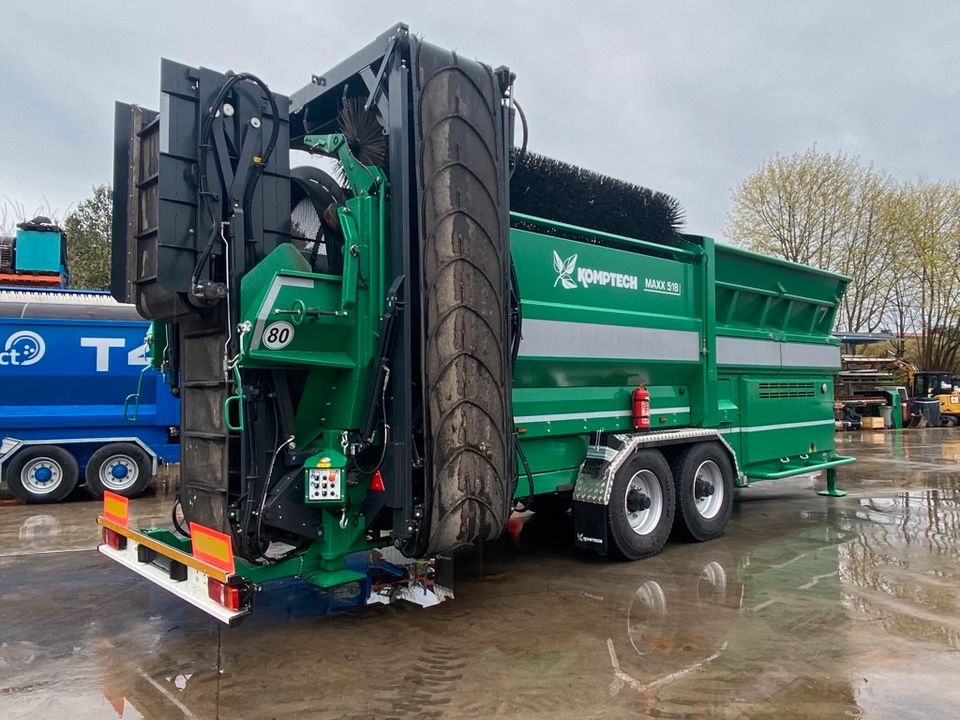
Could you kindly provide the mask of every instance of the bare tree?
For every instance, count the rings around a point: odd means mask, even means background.
[[[58,225],[63,214],[51,206],[48,200],[44,200],[32,213],[28,213],[24,204],[20,201],[4,196],[0,201],[0,235],[11,236],[16,233],[16,225],[39,216],[46,217]]]
[[[902,313],[909,318],[918,334],[916,363],[923,369],[956,369],[960,350],[960,184],[952,183],[905,184],[901,191],[898,214],[904,259],[897,268],[904,277],[906,286],[899,291],[904,297]]]
[[[895,218],[892,210],[896,194],[894,184],[886,174],[847,156],[820,153],[814,148],[803,153],[787,156],[777,155],[739,185],[734,192],[728,233],[734,243],[768,254],[838,272],[850,276],[851,282],[839,312],[839,323],[851,330],[875,331],[884,324],[893,291],[886,280],[895,258]]]
[[[924,369],[955,369],[960,361],[960,183],[896,183],[887,174],[850,157],[818,153],[815,148],[792,156],[776,155],[735,189],[728,233],[734,242],[752,249],[845,274],[852,279],[838,314],[838,324],[848,330],[872,332],[888,326],[900,335],[899,354],[909,354]],[[917,342],[909,345],[902,338],[915,334]]]
[[[896,212],[897,189],[891,179],[883,173],[869,167],[850,171],[854,186],[849,205],[846,209],[845,230],[837,241],[839,246],[832,268],[851,278],[851,282],[844,296],[839,315],[841,322],[846,328],[874,332],[889,324],[889,312],[894,292],[892,280],[897,261],[897,244],[898,222]]]
[[[790,156],[777,155],[763,164],[755,174],[745,179],[734,192],[728,234],[734,242],[764,253],[779,256],[792,261],[824,267],[832,265],[834,252],[838,247],[837,239],[845,230],[843,222],[852,198],[855,166],[842,155],[834,156],[818,153],[815,148],[804,153]]]
[[[7,197],[3,197],[0,203],[0,236],[13,236],[16,232],[16,225],[26,219],[24,213],[22,204]]]

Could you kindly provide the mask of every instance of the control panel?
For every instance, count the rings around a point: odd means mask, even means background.
[[[342,473],[340,468],[312,468],[307,470],[307,500],[313,502],[338,501],[342,500],[342,489],[341,485]]]

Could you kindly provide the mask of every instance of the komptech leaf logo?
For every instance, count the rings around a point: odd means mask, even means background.
[[[553,258],[554,268],[558,275],[554,284],[555,288],[559,282],[563,288],[568,290],[578,287],[577,283],[573,280],[571,276],[576,269],[576,265],[578,254],[575,254],[563,260],[554,249]]]

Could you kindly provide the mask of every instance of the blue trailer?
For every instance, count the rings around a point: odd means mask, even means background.
[[[145,337],[148,326],[132,306],[118,303],[106,292],[9,288],[0,290],[0,477],[13,497],[28,503],[57,502],[67,497],[80,483],[95,497],[107,490],[130,497],[144,491],[161,463],[179,462],[179,401],[171,395],[160,374],[149,368]],[[125,408],[125,399],[139,388],[139,397]]]

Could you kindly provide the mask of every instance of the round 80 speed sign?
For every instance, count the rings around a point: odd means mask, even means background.
[[[267,326],[264,330],[262,338],[262,344],[267,348],[273,350],[279,350],[285,348],[294,338],[295,333],[293,325],[286,321],[276,321]]]

